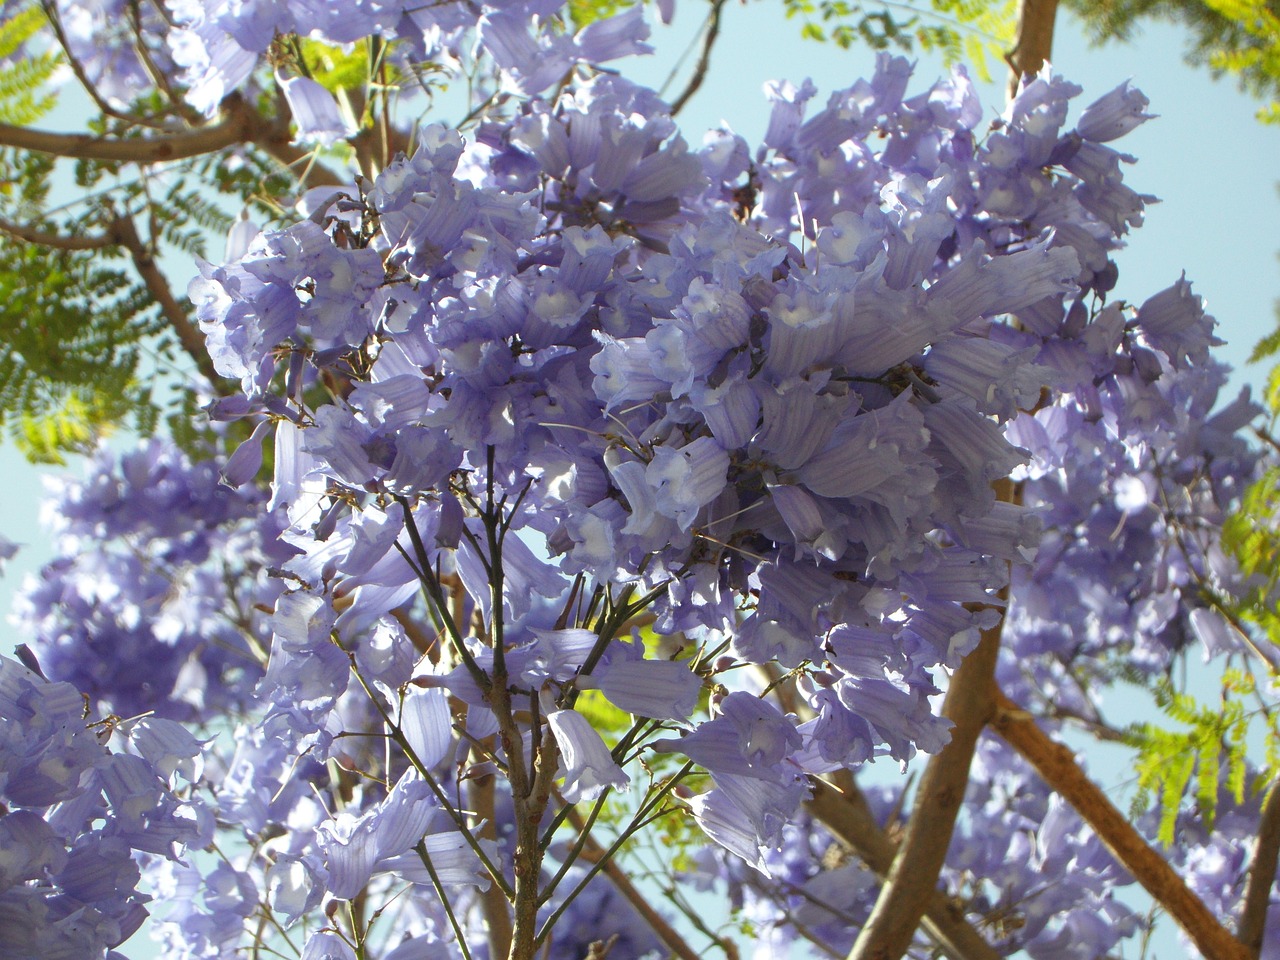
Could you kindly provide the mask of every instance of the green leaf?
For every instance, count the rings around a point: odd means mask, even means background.
[[[579,29],[599,20],[606,19],[630,7],[632,3],[621,0],[569,0],[568,7],[570,20],[575,28]]]
[[[574,706],[577,711],[587,718],[595,729],[617,735],[625,733],[632,725],[631,716],[608,701],[599,690],[584,690],[580,694]]]
[[[59,250],[23,243],[0,243],[0,300],[5,310],[5,336],[0,339],[0,425],[33,461],[58,462],[66,453],[81,451],[124,420],[150,417],[152,403],[137,374],[143,346],[165,328],[148,292],[111,250]],[[12,184],[0,214],[64,236],[94,230],[93,221],[51,222],[38,217],[53,166],[30,156],[16,158],[0,151],[0,179]]]
[[[304,38],[299,41],[302,56],[308,71],[314,80],[326,89],[335,94],[342,90],[361,90],[370,79],[368,43],[354,43],[347,51],[341,46]]]
[[[0,61],[5,65],[0,71],[0,123],[21,126],[33,124],[51,112],[56,104],[57,93],[50,89],[43,89],[63,62],[61,55],[51,51],[23,52],[23,47],[36,38],[47,22],[43,9],[36,5],[27,5],[15,11],[6,10],[7,19],[0,23]]]

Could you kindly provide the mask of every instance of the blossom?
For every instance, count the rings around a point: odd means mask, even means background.
[[[1077,123],[1077,131],[1086,139],[1098,142],[1108,142],[1126,134],[1154,116],[1145,112],[1149,99],[1127,81],[1087,107]]]
[[[140,871],[133,855],[147,853],[174,858],[182,847],[203,843],[199,823],[166,787],[162,773],[143,758],[110,752],[84,718],[85,701],[71,684],[48,681],[15,661],[0,656],[0,810],[0,918],[6,934],[5,948],[15,957],[44,951],[67,956],[97,956],[127,939],[143,922],[149,897],[138,890]]]
[[[606,788],[624,789],[631,779],[622,771],[599,735],[583,715],[573,710],[553,710],[546,715],[547,722],[555,736],[564,764],[564,797],[570,803],[595,799]]]
[[[296,142],[313,142],[326,145],[349,136],[354,131],[341,117],[337,103],[332,93],[310,78],[301,76],[282,77],[277,74],[277,80],[284,94],[297,127]]]

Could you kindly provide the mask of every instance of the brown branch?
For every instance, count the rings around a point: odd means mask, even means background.
[[[602,870],[618,891],[636,910],[670,952],[681,960],[700,960],[700,956],[649,902],[645,895],[639,891],[615,860],[606,857],[606,850],[587,833],[584,840],[583,849],[585,858],[594,862],[604,859]],[[587,829],[584,818],[572,807],[568,807],[567,818],[572,826],[581,833]]]
[[[131,217],[123,216],[116,219],[105,234],[85,236],[63,235],[0,219],[0,231],[32,244],[68,251],[92,250],[120,246],[127,251],[141,279],[175,333],[183,350],[191,357],[200,372],[219,393],[226,393],[225,382],[217,373],[206,349],[204,337],[188,316],[186,310],[174,296],[149,247],[141,238]]]
[[[224,103],[223,117],[217,122],[203,127],[151,136],[126,138],[50,132],[0,123],[0,146],[68,158],[141,163],[151,163],[178,160],[203,155],[240,143],[251,141],[263,119],[237,97],[230,97]]]
[[[1008,94],[1011,100],[1016,94],[1023,77],[1036,74],[1051,57],[1053,38],[1058,0],[1018,0],[1017,22],[1013,47],[1006,53],[1005,58],[1011,72],[1008,88]]]
[[[491,883],[480,896],[481,907],[484,918],[490,958],[501,958],[507,956],[512,938],[512,923],[510,909],[506,896],[498,885]],[[478,833],[478,839],[497,841],[495,816],[496,778],[492,773],[472,778],[468,783],[468,793],[469,801],[477,819],[484,822]],[[483,752],[473,747],[473,756],[478,763],[483,763],[486,759]],[[486,749],[492,749],[491,737]]]
[[[193,129],[139,137],[116,137],[59,133],[0,123],[0,146],[66,158],[143,164],[175,161],[208,154],[241,144],[256,144],[286,168],[294,169],[299,182],[308,187],[346,184],[350,181],[315,161],[313,153],[291,143],[287,117],[271,119],[262,116],[235,94],[223,101],[223,116],[216,123]]]
[[[863,795],[847,771],[841,771],[832,778],[834,785],[815,780],[812,798],[806,805],[809,813],[825,825],[831,833],[855,852],[872,871],[883,878],[890,872],[898,847],[877,824]],[[951,960],[1000,960],[1000,955],[965,917],[963,909],[942,891],[934,889],[926,906],[923,923],[925,931]]]
[[[1237,937],[1255,958],[1261,955],[1265,931],[1266,919],[1280,855],[1280,780],[1275,780],[1268,789],[1262,810],[1257,845],[1249,870],[1240,918],[1237,928]]]
[[[995,688],[994,671],[1000,645],[1001,623],[982,632],[982,639],[953,674],[942,714],[954,723],[950,742],[929,760],[913,803],[912,813],[888,875],[869,918],[849,954],[850,960],[896,960],[905,954],[934,895],[968,782],[970,766],[977,739],[993,713]]]
[[[1130,737],[1121,730],[1110,725],[1100,718],[1092,717],[1070,708],[1051,703],[1044,706],[1041,715],[1047,719],[1059,720],[1079,727],[1101,741],[1113,743],[1127,744],[1131,742]]]
[[[1254,960],[1251,952],[1228,932],[1184,882],[1161,855],[1151,848],[1097,786],[1080,769],[1071,750],[1047,736],[1030,715],[997,691],[997,708],[992,728],[1034,767],[1045,782],[1065,799],[1094,830],[1113,855],[1178,923],[1205,957],[1215,960]]]
[[[110,235],[82,236],[64,235],[42,230],[26,225],[12,223],[0,218],[0,231],[32,244],[68,251],[78,251],[104,248],[117,245],[119,240]]]
[[[702,85],[709,69],[712,49],[718,37],[722,12],[726,0],[713,0],[700,55],[691,77],[685,88],[671,105],[671,117],[677,115]]]
[[[133,264],[151,295],[159,305],[163,314],[176,335],[182,348],[191,358],[200,372],[217,392],[225,394],[230,389],[216,371],[206,348],[204,336],[190,319],[185,308],[174,296],[166,279],[156,263],[152,250],[142,240],[131,217],[122,215],[111,226],[111,236],[129,252]]]

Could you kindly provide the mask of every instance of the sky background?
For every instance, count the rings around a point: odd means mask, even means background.
[[[1128,78],[1147,94],[1158,117],[1114,145],[1139,161],[1126,171],[1126,182],[1140,192],[1159,196],[1162,202],[1149,208],[1146,222],[1117,258],[1122,273],[1115,295],[1136,304],[1176,281],[1184,271],[1220,323],[1219,335],[1229,342],[1218,356],[1237,368],[1232,387],[1263,384],[1267,368],[1243,368],[1252,345],[1275,325],[1273,304],[1280,295],[1280,204],[1275,183],[1280,176],[1280,127],[1264,127],[1253,118],[1258,104],[1238,92],[1231,81],[1214,82],[1206,70],[1184,65],[1185,35],[1174,27],[1151,25],[1139,31],[1133,44],[1089,47],[1077,22],[1061,12],[1054,51],[1054,67],[1085,89],[1070,117],[1071,124],[1085,106]],[[755,146],[769,118],[761,86],[771,79],[813,79],[820,93],[812,103],[819,109],[829,93],[873,73],[875,53],[859,47],[846,51],[800,39],[800,23],[784,20],[779,0],[753,0],[748,4],[728,3],[707,81],[679,118],[687,139],[696,146],[703,132],[724,122]],[[11,444],[0,445],[0,533],[26,546],[0,580],[0,610],[7,610],[22,576],[50,557],[52,547],[38,522],[42,470],[28,466]],[[707,6],[680,0],[673,26],[655,29],[656,58],[620,63],[627,76],[660,87],[701,23]],[[917,55],[918,67],[908,95],[923,91],[947,70],[938,57]],[[1005,101],[1003,64],[995,62],[995,82],[981,87],[988,118],[998,115]],[[1186,954],[1170,931],[1162,931],[1150,956],[1173,960]],[[21,640],[6,623],[0,649],[6,653]],[[175,288],[184,289],[188,277],[171,270]],[[130,955],[140,959],[149,954],[129,948]],[[667,96],[681,89],[686,71]],[[75,116],[62,113],[70,130]]]

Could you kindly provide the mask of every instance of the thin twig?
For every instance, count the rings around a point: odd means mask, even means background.
[[[671,116],[676,116],[702,85],[709,69],[712,49],[718,37],[722,12],[726,0],[713,0],[712,9],[708,17],[701,52],[693,73],[685,88],[672,104]]]
[[[471,956],[467,946],[466,935],[453,910],[446,890],[431,860],[424,838],[418,841],[414,848],[427,872],[432,885],[445,912],[464,960],[470,960]]]
[[[101,95],[96,84],[91,81],[79,59],[73,54],[55,4],[50,0],[41,0],[41,5],[49,24],[73,74],[81,87],[102,113],[133,125],[152,126],[152,123],[114,107]]]
[[[1129,821],[1082,771],[1069,748],[1053,740],[1040,729],[1033,717],[1002,694],[997,692],[997,710],[991,724],[993,729],[1034,767],[1046,783],[1066,800],[1094,830],[1115,857],[1182,928],[1204,956],[1220,960],[1254,960],[1251,952],[1225,928],[1183,881],[1164,858],[1147,844]]]
[[[391,716],[359,670],[354,655],[348,652],[352,674],[365,692],[370,703],[381,717],[392,738],[401,748],[409,761],[435,796],[441,807],[455,823],[460,834],[477,857],[488,874],[510,900],[514,897],[514,893],[500,869],[493,863],[485,850],[473,833],[463,815],[432,775],[428,767],[417,754],[401,727]]]
[[[152,83],[168,102],[186,122],[193,125],[199,122],[200,116],[177,92],[167,76],[156,63],[145,41],[139,4],[139,0],[129,0],[127,6],[130,29],[134,37],[134,49],[138,56],[140,62]],[[156,4],[154,8],[163,10],[163,4]]]
[[[558,920],[604,865],[612,859],[632,835],[653,819],[649,815],[659,807],[676,785],[692,771],[694,766],[693,761],[687,761],[674,775],[666,780],[649,799],[645,801],[633,816],[630,822],[601,855],[601,859],[590,866],[585,875],[543,922],[535,943],[535,948],[545,942]],[[656,816],[663,816],[666,811],[660,811]]]
[[[645,895],[641,893],[614,859],[605,859],[602,870],[618,891],[636,910],[668,949],[682,960],[699,960],[700,956],[661,915],[651,905]],[[588,858],[598,863],[604,855],[604,848],[589,834],[590,826],[576,810],[570,807],[569,820],[585,839],[583,848]]]

